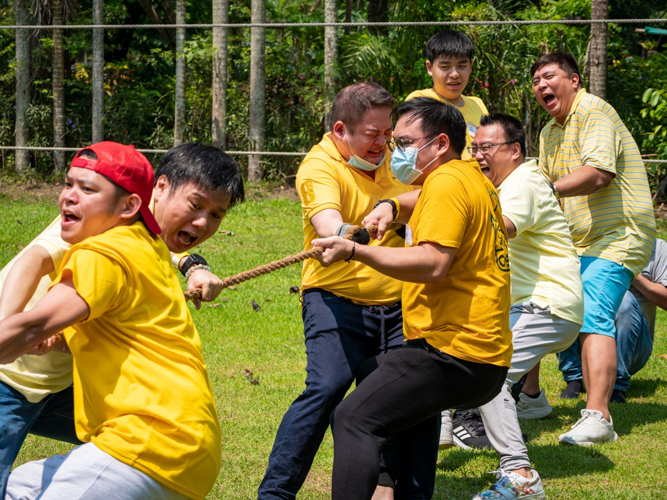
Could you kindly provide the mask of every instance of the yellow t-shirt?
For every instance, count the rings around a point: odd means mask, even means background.
[[[532,160],[517,167],[497,188],[503,215],[513,223],[516,229],[516,235],[509,240],[509,255],[511,266],[511,288],[512,304],[532,302],[542,307],[550,307],[551,314],[578,324],[583,324],[584,306],[580,262],[573,244],[568,225],[549,184],[536,162]]]
[[[477,130],[480,125],[481,116],[488,114],[488,110],[480,98],[472,96],[466,96],[460,95],[464,102],[464,107],[455,106],[462,114],[467,126],[467,138],[466,147],[461,155],[462,160],[468,160],[473,158],[467,148],[472,142],[475,136]],[[447,104],[452,104],[436,93],[433,88],[414,91],[407,96],[406,101],[420,97],[427,97],[432,98]]]
[[[42,356],[28,355],[22,356],[10,364],[0,365],[0,380],[21,393],[30,403],[37,403],[49,394],[61,391],[68,387],[72,384],[72,357],[68,354],[52,351]],[[62,240],[60,234],[60,215],[48,227],[33,240],[13,259],[0,272],[0,293],[7,277],[17,260],[31,247],[38,245],[47,250],[54,264],[54,271],[41,279],[35,292],[26,306],[25,311],[32,309],[47,292],[52,281],[57,276],[63,257],[71,246]]]
[[[636,275],[640,273],[649,261],[654,244],[656,228],[654,210],[646,173],[639,150],[634,140],[616,112],[608,103],[582,89],[577,95],[570,112],[563,125],[553,118],[541,131],[539,160],[542,171],[553,183],[585,164],[616,174],[610,185],[590,195],[563,198],[563,209],[570,228],[575,247],[580,256],[601,258],[612,261],[627,268]]]
[[[65,331],[66,339],[74,359],[74,404],[77,436],[84,442],[91,442],[115,458],[145,473],[166,486],[190,498],[204,500],[217,478],[221,460],[221,436],[213,396],[201,350],[200,338],[191,318],[179,281],[173,270],[169,250],[159,237],[150,235],[142,222],[128,226],[117,227],[73,246],[64,258],[60,274],[53,283],[61,282],[63,273],[71,273],[74,287],[90,308],[90,315],[85,321]]]
[[[304,248],[310,249],[312,240],[319,237],[309,220],[316,214],[325,209],[334,209],[340,212],[344,222],[361,226],[362,219],[372,211],[377,200],[395,197],[412,189],[398,181],[390,170],[390,153],[375,173],[375,180],[348,164],[340,154],[327,133],[320,143],[312,148],[300,166],[297,174],[296,185],[302,203],[304,236]],[[386,305],[398,302],[401,296],[402,282],[386,276],[356,261],[337,263],[325,268],[316,259],[307,259],[304,264],[302,275],[302,289],[321,288],[364,305]],[[370,245],[395,247],[404,246],[404,240],[390,230],[381,241],[371,240]]]
[[[404,333],[408,339],[423,338],[433,347],[450,355],[467,361],[509,367],[512,354],[512,335],[509,327],[510,279],[506,232],[496,192],[475,161],[452,160],[441,166],[427,177],[421,194],[410,221],[406,244],[418,245],[424,241],[458,249],[442,284],[404,283],[402,300]]]

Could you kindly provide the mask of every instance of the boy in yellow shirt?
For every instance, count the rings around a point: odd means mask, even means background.
[[[81,151],[73,161],[60,199],[62,239],[73,245],[64,257],[60,271],[49,292],[32,310],[11,316],[0,323],[0,362],[10,362],[63,330],[74,360],[74,400],[77,437],[85,443],[65,455],[25,464],[12,472],[7,489],[7,498],[87,498],[92,499],[113,497],[128,499],[204,499],[214,483],[220,466],[220,430],[200,343],[172,265],[170,252],[158,234],[162,231],[149,208],[154,176],[149,162],[132,147],[106,141]]]
[[[433,78],[433,88],[415,91],[408,95],[406,101],[419,97],[429,97],[454,106],[462,113],[467,126],[467,143],[468,147],[474,138],[482,116],[489,113],[482,100],[477,97],[462,95],[470,77],[472,70],[474,47],[469,37],[458,31],[446,30],[438,33],[431,37],[427,43],[426,48],[427,61],[426,66],[428,73]],[[471,155],[466,147],[461,154],[461,160],[471,159]]]

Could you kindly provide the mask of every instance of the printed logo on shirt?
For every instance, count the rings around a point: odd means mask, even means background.
[[[412,246],[413,244],[413,236],[412,229],[410,224],[408,224],[404,227],[406,227],[405,238],[405,242],[406,246]]]
[[[496,215],[501,213],[499,199],[495,190],[489,187],[487,183],[486,188],[491,200],[492,210],[490,214],[490,218],[495,237],[494,242],[495,260],[498,267],[501,271],[508,272],[510,271],[508,251],[508,240],[506,230],[503,223],[502,227]]]
[[[469,134],[472,138],[474,138],[478,129],[478,127],[468,122],[467,125],[467,130]]]
[[[315,198],[315,193],[314,193],[312,180],[307,180],[302,184],[301,189],[302,199],[304,204],[309,204],[313,202]]]

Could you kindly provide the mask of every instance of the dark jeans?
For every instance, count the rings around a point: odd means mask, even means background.
[[[630,386],[630,378],[646,364],[652,352],[653,340],[648,328],[647,322],[641,310],[639,303],[631,292],[626,292],[615,318],[617,353],[617,378],[615,382],[615,389],[626,392]],[[559,366],[565,381],[569,382],[583,379],[580,349],[580,341],[576,340],[569,348],[558,354]]]
[[[380,454],[387,440],[395,434],[415,426],[447,409],[478,407],[492,400],[499,392],[505,381],[508,369],[494,365],[473,363],[452,357],[432,348],[423,340],[415,340],[377,360],[379,367],[368,376],[337,408],[333,416],[334,458],[332,485],[332,499],[337,500],[368,500],[372,498],[380,473]]]
[[[0,498],[5,498],[5,491],[12,464],[16,458],[28,433],[34,434],[74,444],[82,444],[75,434],[74,415],[73,390],[71,386],[62,391],[47,396],[38,403],[30,403],[21,392],[0,381]]]
[[[378,306],[363,306],[320,289],[310,289],[303,293],[303,315],[307,363],[306,388],[292,404],[284,416],[278,429],[265,476],[258,490],[258,498],[262,500],[272,499],[291,500],[295,498],[307,475],[329,424],[330,415],[343,398],[355,379],[359,365],[364,361],[402,346],[404,342],[400,303],[384,307]],[[433,439],[437,444],[437,436],[424,437],[424,443]]]

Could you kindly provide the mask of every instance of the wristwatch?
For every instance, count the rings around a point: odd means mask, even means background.
[[[205,258],[197,254],[190,254],[185,260],[180,268],[180,271],[184,277],[190,268],[195,265],[202,265],[207,266],[208,264]]]
[[[387,203],[391,204],[393,210],[392,211],[392,216],[394,221],[395,221],[398,215],[398,208],[395,201],[391,199],[382,199],[378,201],[377,201],[373,208],[375,209],[379,205],[382,203]]]
[[[552,183],[551,184],[551,188],[558,202],[561,199],[559,191],[556,185]]]

